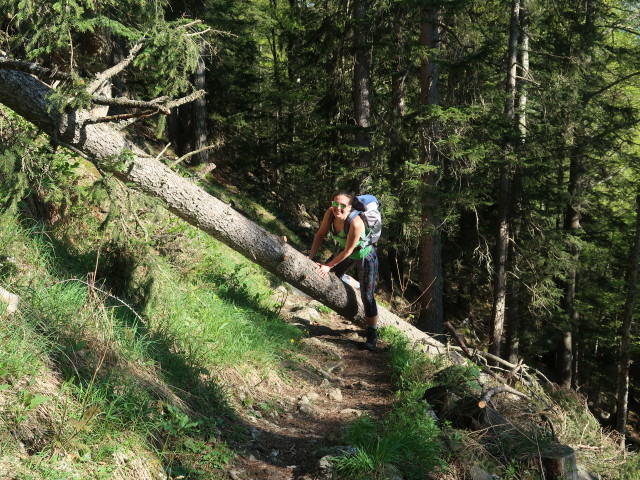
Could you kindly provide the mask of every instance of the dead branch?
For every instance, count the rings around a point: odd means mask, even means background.
[[[54,285],[73,282],[77,282],[81,283],[85,285],[92,290],[94,290],[100,293],[117,301],[127,308],[142,322],[144,322],[143,318],[127,303],[120,299],[120,298],[113,295],[107,291],[101,289],[95,286],[94,282],[90,283],[76,278],[69,279],[53,283]]]
[[[172,143],[167,143],[165,147],[162,150],[155,158],[157,160],[158,160],[163,156],[165,152],[169,147],[171,144]]]
[[[170,115],[170,108],[164,106],[158,102],[154,101],[150,101],[134,100],[124,97],[112,98],[100,96],[95,96],[91,99],[94,104],[106,106],[115,106],[135,108],[155,109],[166,115]]]
[[[503,393],[507,392],[521,397],[526,399],[530,399],[527,395],[506,385],[502,385],[491,389],[486,392],[481,398],[481,402],[484,402],[484,406],[490,402],[491,398],[495,395],[499,393]],[[483,408],[483,406],[480,407]]]
[[[6,308],[7,315],[11,317],[18,309],[21,298],[17,295],[10,292],[1,287],[0,288],[0,299],[8,304]]]
[[[220,144],[216,142],[216,144],[209,145],[194,151],[188,153],[179,158],[173,162],[172,162],[170,166],[173,167],[177,166],[178,164],[192,156],[205,151],[219,148]]]
[[[174,108],[189,103],[206,94],[205,90],[199,90],[185,97],[180,98],[168,103],[164,106],[169,109]]]
[[[139,119],[148,118],[161,113],[165,115],[169,115],[171,109],[191,102],[205,94],[205,90],[199,90],[185,97],[180,98],[162,105],[159,101],[164,101],[168,97],[160,97],[151,101],[132,100],[127,98],[113,98],[97,96],[93,98],[93,103],[100,105],[113,106],[121,106],[133,108],[147,108],[147,110],[141,112],[129,113],[102,117],[87,120],[86,123],[98,123],[121,122],[117,128],[121,130]]]
[[[186,28],[202,23],[202,20],[198,19],[196,20],[195,20],[186,24],[178,26],[177,28],[185,29]]]
[[[48,79],[69,80],[74,79],[72,75],[68,73],[40,66],[34,63],[24,61],[14,60],[4,57],[0,57],[0,68],[20,71],[31,74],[39,78]]]
[[[212,30],[209,26],[208,28],[205,29],[205,30],[197,32],[187,34],[185,35],[189,37],[196,36],[200,36]]]
[[[87,90],[90,94],[93,94],[99,90],[105,82],[125,69],[134,59],[142,47],[145,42],[140,42],[132,47],[127,57],[117,64],[98,74],[88,87]]]
[[[445,325],[449,330],[456,342],[460,347],[465,355],[469,358],[473,358],[473,356],[466,345],[463,338],[460,335],[450,323],[451,322],[446,322]]]
[[[99,123],[120,122],[118,121],[133,119],[131,120],[135,121],[139,119],[148,118],[154,116],[160,112],[157,110],[147,110],[140,112],[123,114],[101,117],[94,119],[89,119],[84,123],[91,124]]]

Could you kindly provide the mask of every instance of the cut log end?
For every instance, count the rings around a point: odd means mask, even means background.
[[[575,451],[567,445],[555,444],[541,452],[541,456],[545,477],[551,479],[574,480],[579,480]]]

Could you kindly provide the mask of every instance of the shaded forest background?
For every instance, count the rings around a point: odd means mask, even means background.
[[[309,241],[334,189],[343,188],[380,197],[386,227],[378,248],[381,255],[380,287],[393,307],[426,331],[441,337],[447,320],[466,334],[469,343],[514,361],[522,357],[558,383],[584,393],[608,425],[625,430],[627,397],[632,411],[639,411],[637,323],[634,319],[636,290],[640,95],[640,10],[635,2],[587,0],[423,1],[330,0],[320,3],[221,0],[149,2],[72,1],[46,4],[1,0],[3,14],[0,51],[6,59],[21,58],[73,76],[56,86],[61,93],[79,92],[78,82],[122,61],[142,38],[145,44],[130,68],[113,77],[104,95],[151,100],[163,96],[182,96],[202,88],[207,94],[163,117],[136,114],[126,128],[138,141],[161,149],[168,143],[175,156],[168,163],[200,149],[179,163],[238,187],[273,208]],[[25,139],[16,134],[12,144],[6,143],[4,158],[20,168]],[[107,102],[109,121],[124,120],[133,108]],[[51,178],[64,179],[70,159],[58,157]],[[92,100],[76,94],[73,106],[88,108]],[[17,187],[10,176],[5,176],[0,195]],[[0,197],[4,208],[14,208],[9,194]],[[38,183],[50,177],[33,170]],[[64,206],[63,192],[56,203]]]

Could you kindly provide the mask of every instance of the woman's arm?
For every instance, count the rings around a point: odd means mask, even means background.
[[[347,235],[347,240],[345,245],[345,249],[327,263],[319,266],[318,273],[321,277],[326,277],[331,269],[349,256],[355,248],[364,229],[364,223],[360,217],[356,216],[352,222]]]
[[[317,232],[315,235],[311,248],[308,255],[308,258],[313,259],[323,241],[330,229],[331,206],[326,211],[324,215],[323,219]]]

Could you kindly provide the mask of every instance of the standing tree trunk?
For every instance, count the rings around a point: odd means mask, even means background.
[[[629,375],[631,363],[631,329],[637,289],[638,263],[640,244],[640,193],[636,198],[636,218],[635,233],[629,257],[629,261],[627,273],[627,295],[625,305],[621,335],[619,357],[619,367],[617,397],[616,430],[621,433],[624,434],[626,430],[628,406],[629,382]],[[622,441],[624,445],[624,436]]]
[[[201,150],[207,146],[206,101],[204,95],[194,100],[194,107],[193,112],[194,120],[193,141],[194,151]],[[204,90],[206,87],[206,69],[204,51],[199,58],[197,68],[193,75],[194,77],[194,86],[196,90]],[[194,155],[191,160],[192,165],[202,165],[208,163],[208,154],[205,150]]]
[[[507,263],[509,234],[509,205],[511,201],[511,185],[513,170],[505,160],[506,164],[501,169],[499,185],[498,212],[498,227],[496,241],[494,264],[494,285],[492,315],[491,316],[490,353],[500,357],[502,340],[505,322],[505,313],[507,285],[506,267]],[[520,28],[519,23],[520,0],[512,0],[508,54],[508,64],[506,82],[506,96],[504,113],[509,126],[514,126],[515,116],[516,82],[518,42]],[[506,139],[504,152],[506,157],[512,154],[513,146],[511,139]]]
[[[516,121],[519,133],[518,151],[524,146],[527,136],[527,80],[529,73],[529,41],[527,0],[520,0],[520,6],[519,17],[520,21],[519,36],[519,61],[520,78],[524,80],[518,83],[518,108],[516,114]],[[508,294],[506,317],[506,337],[507,357],[510,362],[517,363],[519,348],[520,326],[521,327],[519,302],[520,298],[520,283],[518,279],[510,283]],[[523,171],[518,166],[514,179],[512,191],[512,201],[511,210],[513,219],[511,229],[513,238],[508,249],[508,267],[510,272],[517,272],[520,259],[520,254],[517,247],[519,242],[520,222],[520,201],[522,197]]]
[[[560,383],[564,388],[576,387],[578,362],[577,342],[578,338],[577,331],[579,324],[579,313],[575,308],[578,275],[577,268],[580,253],[576,242],[571,241],[580,228],[580,217],[583,177],[585,173],[585,148],[584,139],[588,136],[584,130],[584,125],[579,125],[577,139],[571,149],[568,186],[569,200],[566,210],[564,227],[569,243],[569,252],[573,260],[564,285],[564,297],[561,304],[565,314],[565,323],[562,327],[562,348],[557,369]],[[591,62],[591,56],[594,48],[596,3],[592,0],[584,0],[584,21],[579,48],[576,53],[584,62],[581,68],[588,69]],[[579,106],[580,110],[587,108],[588,95]]]
[[[441,171],[441,163],[437,147],[438,133],[438,120],[434,117],[422,127],[421,163],[429,166],[428,170],[423,176],[424,189],[422,198],[421,233],[422,290],[421,307],[419,321],[420,329],[440,337],[444,334],[443,305],[442,294],[441,233],[439,214],[439,193],[437,184]],[[422,8],[421,17],[421,45],[426,51],[421,63],[421,102],[426,108],[437,106],[439,102],[439,68],[435,53],[439,46],[439,14],[438,5]]]
[[[387,263],[389,270],[387,278],[390,285],[400,284],[404,278],[405,250],[401,245],[403,234],[403,224],[407,218],[406,207],[409,203],[406,198],[405,165],[410,153],[410,148],[404,126],[406,86],[405,80],[408,68],[408,61],[405,53],[406,47],[405,25],[407,14],[406,5],[400,2],[395,2],[392,7],[393,29],[394,29],[395,63],[391,81],[392,92],[390,109],[391,125],[389,136],[389,169],[392,174],[390,182],[392,190],[398,199],[399,212],[395,212],[392,222],[388,222],[386,237],[387,243]]]
[[[355,181],[356,190],[360,190],[363,186],[368,184],[370,179],[368,174],[371,163],[371,83],[370,48],[367,39],[367,33],[369,0],[354,0],[354,63],[353,86],[354,115],[357,128],[355,138],[358,149],[358,162],[365,175]]]
[[[579,319],[579,314],[574,307],[576,295],[577,273],[577,266],[579,254],[578,246],[574,242],[570,242],[569,248],[572,259],[572,263],[569,268],[564,286],[564,296],[562,300],[562,306],[565,313],[565,324],[562,331],[562,348],[557,368],[558,377],[561,385],[566,388],[570,388],[575,378],[574,373],[574,332]],[[569,183],[568,190],[570,198],[565,215],[564,229],[569,238],[574,237],[580,228],[580,211],[579,200],[582,194],[582,179],[584,172],[582,147],[576,146],[571,156],[570,162]]]

